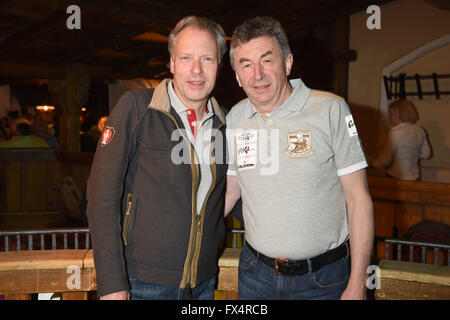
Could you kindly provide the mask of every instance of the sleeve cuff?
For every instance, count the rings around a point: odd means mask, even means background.
[[[354,172],[367,167],[369,166],[365,160],[360,162],[345,168],[337,170],[337,175],[340,176],[346,175]]]

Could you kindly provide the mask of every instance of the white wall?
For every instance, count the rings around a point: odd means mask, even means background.
[[[385,136],[387,129],[384,116],[380,109],[380,100],[382,72],[384,68],[413,51],[437,39],[450,34],[450,10],[441,10],[422,0],[397,0],[381,5],[381,30],[369,30],[366,26],[366,21],[369,16],[365,11],[354,14],[350,19],[350,48],[357,51],[357,60],[349,64],[349,83],[348,96],[349,104],[356,109],[356,121],[367,153],[371,156],[375,156]],[[425,167],[450,167],[450,96],[446,95],[439,100],[433,97],[425,97],[422,101],[418,98],[408,98],[415,103],[421,116],[420,123],[430,135],[430,139],[435,153],[433,159],[421,163]],[[392,74],[406,73],[407,75],[436,73],[441,74],[450,74],[450,45],[446,45],[396,70]],[[441,80],[440,84],[441,90],[450,91],[450,80]],[[431,90],[430,84],[423,82],[423,90]]]

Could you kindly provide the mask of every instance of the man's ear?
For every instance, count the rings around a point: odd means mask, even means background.
[[[235,73],[236,79],[238,83],[239,86],[242,87],[242,84],[241,83],[238,75],[236,71]]]
[[[286,76],[289,76],[291,72],[293,64],[293,56],[291,52],[285,59]]]
[[[170,67],[170,71],[173,75],[174,73],[174,64],[173,57],[170,57],[170,61],[169,63]]]

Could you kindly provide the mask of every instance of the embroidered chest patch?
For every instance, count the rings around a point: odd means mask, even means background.
[[[312,149],[311,144],[312,135],[311,131],[305,131],[300,129],[293,132],[289,132],[287,137],[288,147],[283,151],[287,156],[296,159],[305,158],[310,156],[314,154],[314,150]]]
[[[101,146],[104,147],[111,142],[115,134],[115,130],[114,127],[106,126],[102,134],[101,139]]]
[[[258,135],[256,130],[237,130],[236,135],[237,157],[237,164],[238,170],[249,169],[256,167],[257,157],[257,139]]]

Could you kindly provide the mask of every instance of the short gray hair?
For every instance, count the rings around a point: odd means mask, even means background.
[[[187,16],[179,21],[175,27],[171,32],[169,36],[168,43],[168,50],[171,57],[173,57],[174,51],[174,47],[176,38],[181,31],[185,28],[191,26],[196,27],[203,30],[209,31],[215,38],[217,43],[218,51],[218,63],[220,64],[223,56],[227,50],[226,43],[225,33],[222,27],[216,22],[210,19],[205,17],[191,16]]]
[[[260,37],[275,37],[283,53],[283,59],[285,59],[291,52],[286,33],[279,21],[271,17],[255,17],[241,23],[234,31],[232,37],[230,48],[230,62],[234,71],[234,49],[238,46]]]

